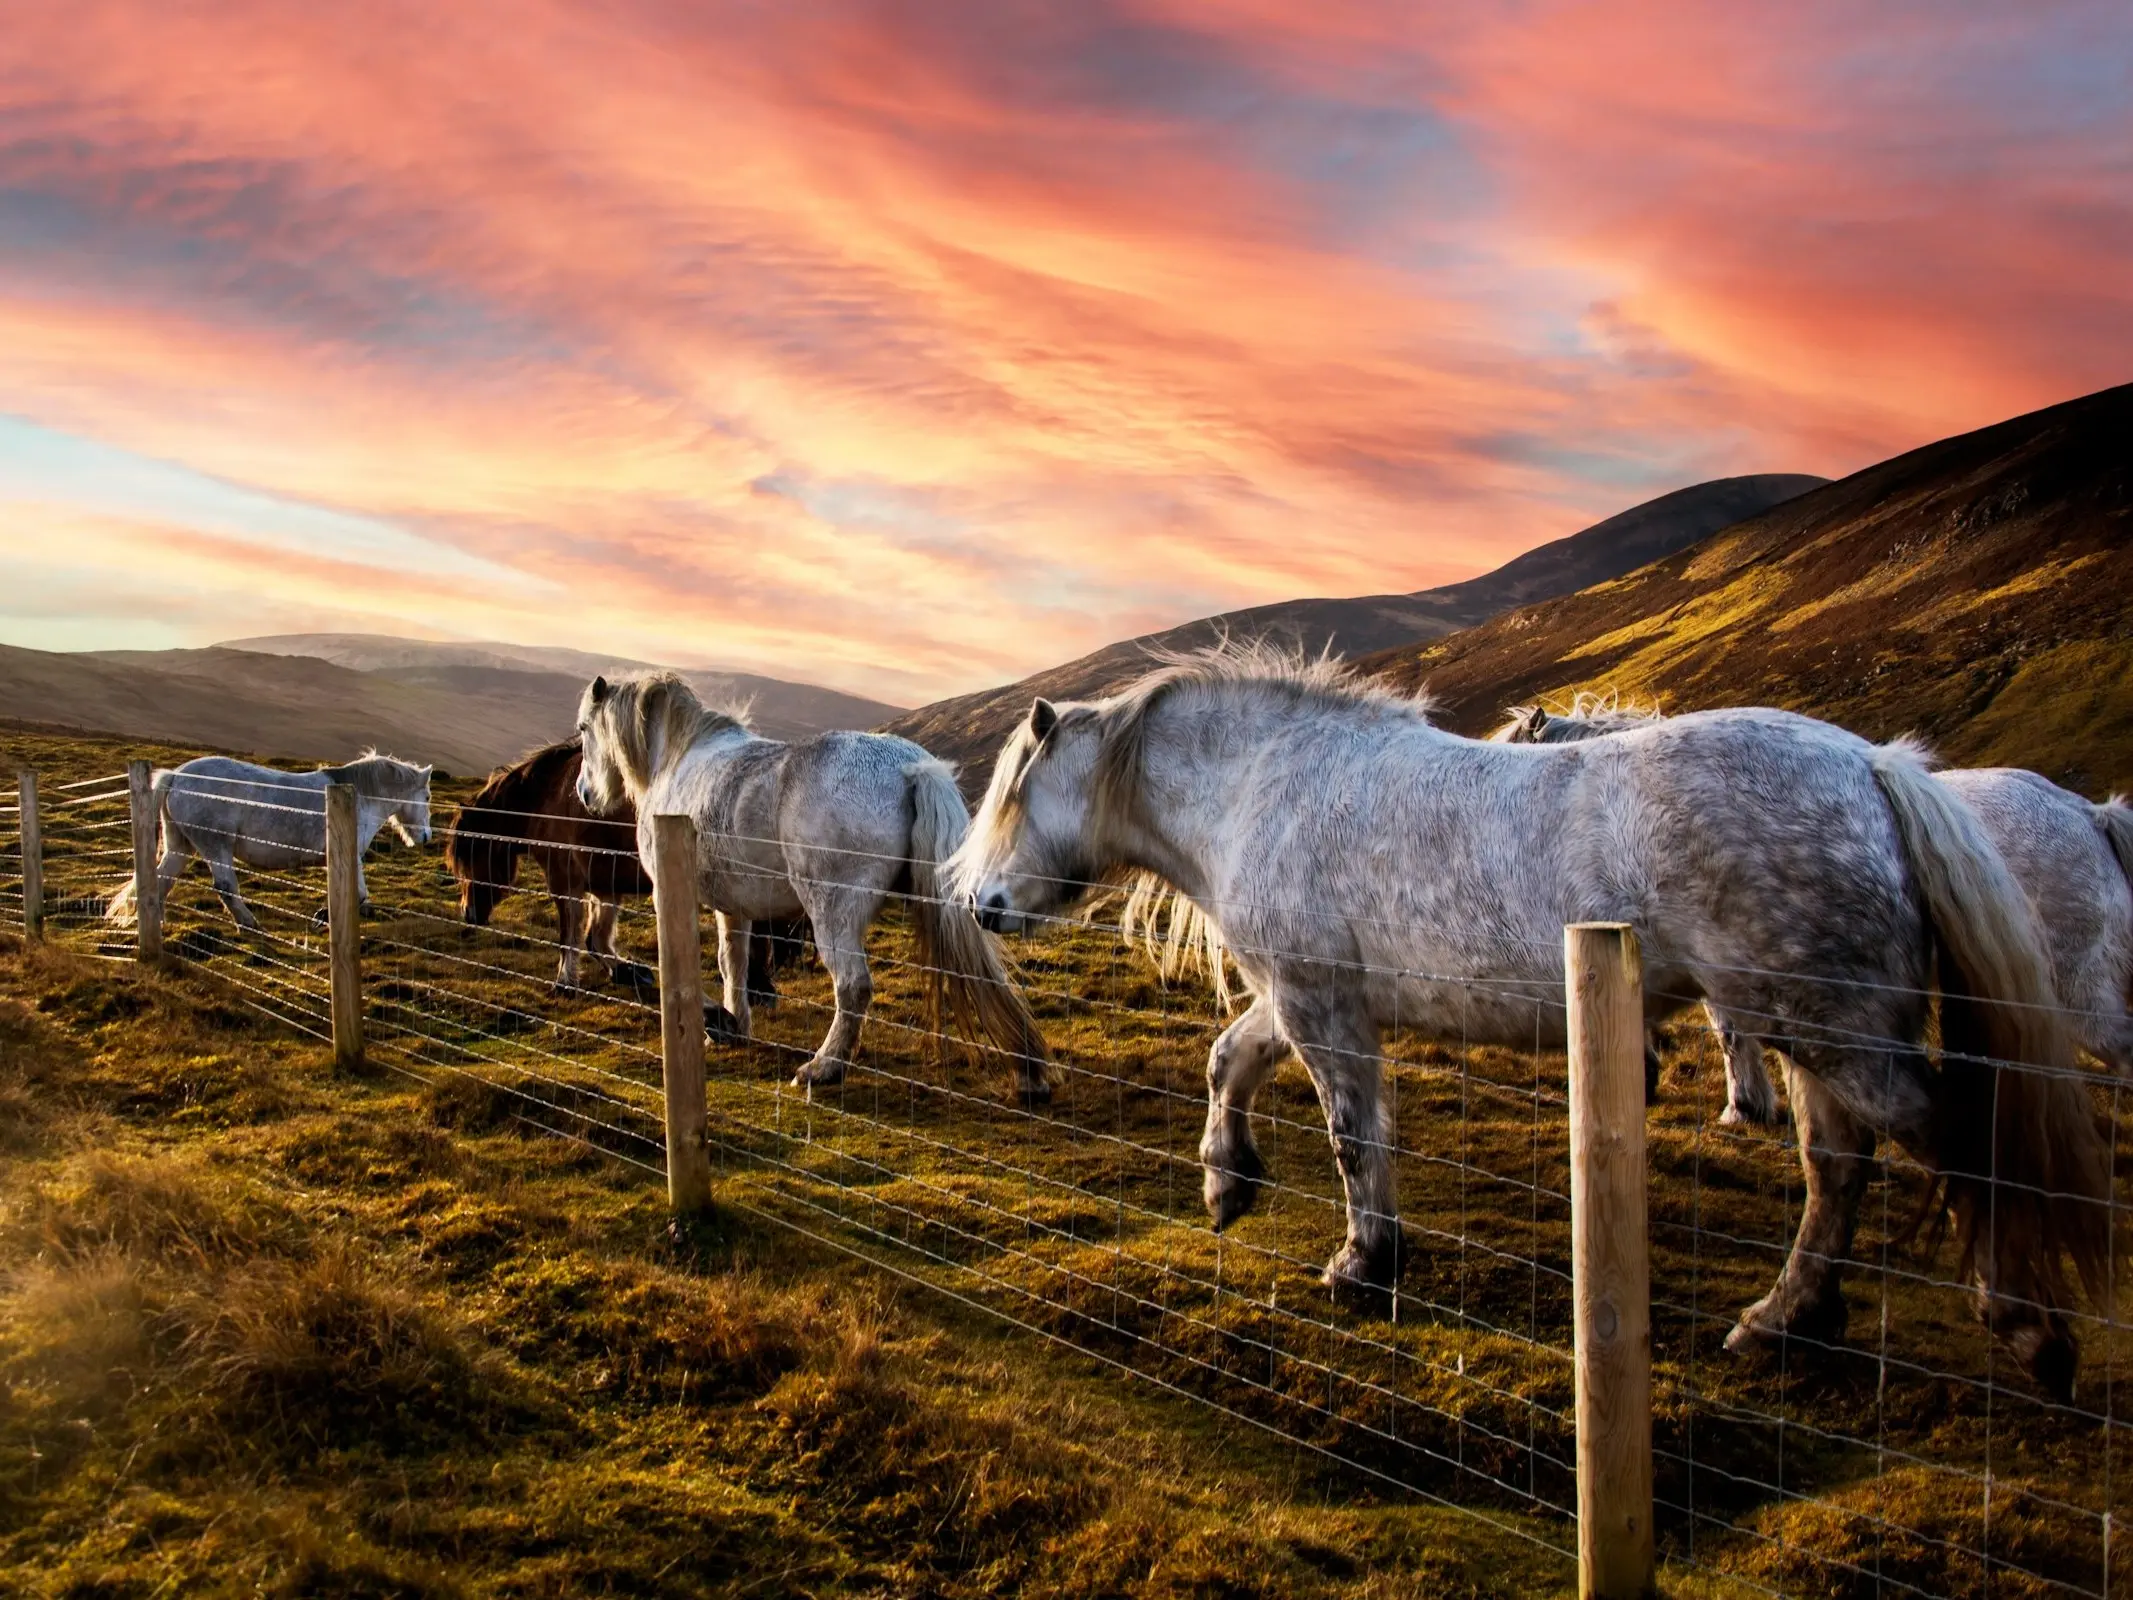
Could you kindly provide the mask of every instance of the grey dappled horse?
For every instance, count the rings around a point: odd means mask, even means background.
[[[1347,1240],[1325,1268],[1329,1286],[1381,1305],[1403,1262],[1379,1047],[1393,1024],[1451,1043],[1562,1044],[1563,925],[1623,920],[1642,935],[1647,1005],[1660,1012],[1706,998],[1736,1014],[1775,1019],[1799,1074],[1807,1198],[1794,1247],[1770,1293],[1744,1312],[1728,1343],[1839,1337],[1847,1319],[1840,1278],[1877,1131],[1888,1130],[1943,1180],[1982,1312],[2053,1393],[2070,1393],[2078,1354],[2066,1322],[2068,1256],[2099,1299],[2112,1268],[2109,1156],[2052,1005],[2049,968],[2025,898],[1971,815],[1904,744],[1877,747],[1832,726],[1781,712],[1740,710],[1679,717],[1604,741],[1520,747],[1465,739],[1433,727],[1421,704],[1355,682],[1338,666],[1235,647],[1177,659],[1110,700],[1056,707],[1040,699],[1005,745],[952,879],[996,928],[1068,905],[1091,885],[1124,870],[1157,874],[1214,922],[1254,999],[1210,1050],[1204,1196],[1218,1228],[1248,1212],[1266,1175],[1247,1120],[1255,1092],[1288,1050],[1299,1054],[1319,1093],[1347,1194]],[[1923,1049],[1938,951],[1943,1051],[1937,1068]]]
[[[2133,1074],[2133,807],[2117,797],[2096,804],[2024,769],[1941,769],[1935,775],[1968,805],[2022,887],[2040,924],[2052,963],[2054,988],[2075,1041],[2121,1075]],[[1581,694],[1567,714],[1551,714],[1538,707],[1517,707],[1492,739],[1502,742],[1568,743],[1637,728],[1659,717],[1656,710],[1631,708]],[[1728,1099],[1722,1122],[1776,1121],[1776,1097],[1763,1059],[1762,1030],[1715,1013],[1710,1018],[1724,1045]]]
[[[579,706],[580,799],[595,814],[634,804],[641,857],[652,861],[652,818],[663,813],[689,814],[698,826],[700,902],[716,912],[724,1003],[738,1035],[747,1037],[751,1019],[745,976],[753,922],[807,916],[834,990],[835,1012],[824,1042],[793,1080],[807,1086],[837,1083],[851,1064],[873,991],[864,935],[893,892],[910,894],[917,953],[936,1007],[945,998],[967,1036],[984,1039],[1011,1057],[1024,1096],[1048,1098],[1052,1081],[1043,1043],[1021,994],[1009,981],[999,951],[962,902],[946,899],[938,881],[939,865],[963,839],[969,816],[950,769],[910,741],[875,733],[829,732],[790,744],[756,736],[741,715],[706,707],[678,674],[656,673],[589,685]]]
[[[161,824],[161,857],[157,871],[163,897],[196,855],[208,863],[215,890],[235,921],[246,929],[258,929],[258,921],[239,893],[234,864],[265,870],[316,867],[325,861],[325,790],[336,781],[352,783],[358,798],[358,894],[366,906],[369,897],[359,862],[380,829],[390,824],[408,844],[426,843],[430,835],[430,769],[369,750],[347,765],[294,773],[226,757],[206,756],[153,774],[153,793]],[[123,923],[133,915],[133,886],[130,881],[116,893],[106,910],[107,920]]]

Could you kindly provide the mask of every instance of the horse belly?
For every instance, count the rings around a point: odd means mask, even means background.
[[[1379,1025],[1394,1033],[1405,1033],[1449,1045],[1492,1045],[1509,1047],[1559,1048],[1566,1038],[1561,980],[1522,979],[1476,980],[1410,978],[1385,985],[1372,1008]]]

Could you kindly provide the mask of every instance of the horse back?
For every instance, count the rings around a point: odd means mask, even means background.
[[[626,800],[614,817],[595,817],[578,798],[577,784],[582,764],[582,749],[574,738],[538,750],[512,766],[495,773],[466,809],[468,815],[480,814],[491,831],[523,840],[555,895],[570,896],[592,893],[608,899],[649,895],[651,883],[637,856],[636,813]]]

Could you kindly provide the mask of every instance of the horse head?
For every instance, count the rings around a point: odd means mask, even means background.
[[[1090,845],[1100,798],[1104,735],[1097,707],[1075,704],[1057,707],[1040,697],[1000,751],[988,790],[963,844],[948,864],[949,880],[956,892],[971,902],[981,923],[993,932],[1025,932],[1039,919],[1071,906],[1102,874]]]
[[[598,675],[582,694],[576,732],[583,750],[576,792],[581,803],[595,815],[612,814],[626,802],[638,802],[664,767],[684,753],[711,724],[745,730],[746,722],[738,715],[707,709],[689,683],[678,672],[658,671],[611,681]]]

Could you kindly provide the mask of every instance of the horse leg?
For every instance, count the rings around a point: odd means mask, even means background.
[[[184,836],[175,829],[165,826],[164,851],[157,864],[158,901],[167,912],[171,888],[189,867],[192,857],[189,847],[184,841]]]
[[[1379,1030],[1358,1000],[1334,992],[1281,990],[1275,994],[1276,1024],[1306,1065],[1324,1111],[1346,1198],[1347,1239],[1325,1268],[1322,1279],[1338,1299],[1371,1311],[1386,1312],[1405,1264],[1392,1161],[1393,1127],[1383,1096]]]
[[[1728,1014],[1707,1002],[1704,1008],[1710,1025],[1720,1038],[1725,1060],[1727,1103],[1718,1120],[1723,1125],[1775,1126],[1780,1119],[1775,1090],[1765,1062],[1761,1039],[1737,1026]]]
[[[1199,1153],[1203,1166],[1203,1197],[1217,1233],[1251,1210],[1268,1172],[1250,1127],[1249,1115],[1256,1093],[1289,1048],[1278,1030],[1272,1005],[1261,995],[1223,1031],[1210,1049],[1208,1065],[1209,1099],[1207,1118]]]
[[[231,852],[227,843],[219,843],[217,848],[200,852],[208,863],[214,887],[225,908],[239,927],[249,931],[258,931],[260,926],[256,917],[240,895]]]
[[[558,925],[559,957],[552,993],[562,994],[578,990],[580,983],[580,949],[582,942],[583,902],[575,895],[551,894]]]
[[[719,912],[715,917],[718,936],[718,962],[721,976],[723,1006],[706,1006],[706,1032],[733,1043],[747,1040],[752,1034],[752,1014],[749,989],[746,981],[752,932],[752,921]]]
[[[746,967],[746,987],[751,1003],[767,1010],[776,1008],[779,996],[774,979],[775,936],[767,935],[750,940]]]
[[[656,976],[642,965],[622,955],[617,946],[615,931],[619,912],[619,902],[596,894],[587,896],[588,919],[586,947],[602,959],[611,983],[626,984],[636,990],[656,985]]]
[[[846,893],[810,909],[819,955],[832,980],[835,1010],[828,1032],[815,1055],[792,1079],[796,1086],[826,1085],[841,1081],[854,1057],[862,1026],[872,998],[871,974],[864,949],[865,931],[881,904],[881,896]],[[736,976],[745,976],[745,962],[736,969]]]
[[[1871,1179],[1874,1133],[1844,1106],[1825,1083],[1796,1066],[1789,1071],[1789,1089],[1805,1175],[1807,1198],[1792,1249],[1771,1292],[1745,1310],[1725,1341],[1727,1348],[1736,1351],[1794,1336],[1831,1344],[1842,1338],[1848,1313],[1841,1287],[1843,1262],[1850,1252],[1858,1206]]]

